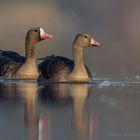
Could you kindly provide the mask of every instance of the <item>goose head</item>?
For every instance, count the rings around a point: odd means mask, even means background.
[[[82,34],[78,34],[75,39],[74,42],[74,44],[75,42],[77,46],[83,48],[92,46],[97,47],[101,47],[103,46],[88,34],[84,33]]]
[[[43,40],[46,39],[52,38],[52,35],[49,34],[45,32],[43,28],[37,27],[33,27],[35,28],[31,28],[27,33],[25,41],[26,43],[29,42],[34,44]]]

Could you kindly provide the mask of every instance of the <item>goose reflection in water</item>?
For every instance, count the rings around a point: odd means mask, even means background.
[[[25,123],[27,127],[28,139],[31,140],[42,140],[47,139],[47,140],[51,139],[49,138],[50,136],[48,132],[49,132],[50,128],[50,121],[48,115],[44,114],[46,113],[39,112],[38,107],[38,102],[37,98],[38,96],[38,92],[37,83],[23,83],[25,84],[18,85],[18,90],[21,94],[22,99],[24,99],[25,107]],[[44,130],[45,128],[45,132]]]
[[[23,99],[25,107],[24,116],[25,128],[27,128],[27,139],[30,140],[37,140],[38,134],[38,127],[39,115],[37,109],[37,84],[35,83],[26,83],[22,84],[16,84],[16,88],[18,92],[19,93],[21,98]]]
[[[36,108],[37,91],[37,87],[36,83],[21,83],[23,84],[15,83],[0,83],[0,97],[3,98],[8,99],[23,100],[25,107],[25,122],[29,127],[33,126],[37,124],[37,117],[38,119],[37,115]]]
[[[2,98],[10,100],[12,99],[13,102],[16,101],[20,100],[21,101],[24,103],[24,115],[23,120],[24,120],[26,136],[25,136],[27,140],[43,140],[44,138],[43,134],[44,136],[45,135],[45,140],[47,137],[48,140],[49,134],[46,131],[45,134],[42,133],[43,130],[42,129],[44,128],[49,130],[50,126],[51,125],[47,122],[50,122],[49,117],[42,113],[39,113],[38,106],[38,102],[37,97],[38,90],[37,83],[0,83],[0,99]],[[47,136],[46,133],[48,134]],[[44,125],[46,126],[43,126]]]
[[[31,126],[36,126],[37,122],[37,116],[36,107],[37,91],[37,87],[36,83],[23,83],[21,84],[15,84],[16,90],[18,92],[18,96],[22,99],[23,99],[25,107],[25,121],[28,126],[33,127]]]
[[[90,88],[88,84],[69,84],[63,83],[65,84],[60,83],[62,84],[47,84],[41,89],[41,93],[40,95],[42,102],[46,102],[46,103],[59,106],[59,105],[62,106],[62,105],[67,106],[70,104],[72,104],[72,116],[74,132],[76,136],[76,140],[89,140],[93,138],[94,133],[96,133],[96,127],[98,126],[92,126],[97,124],[95,122],[93,113],[86,112],[85,108],[86,104],[86,100],[89,94],[90,90]],[[57,118],[57,115],[56,116]]]
[[[68,121],[66,125],[72,120],[72,131],[74,132],[76,140],[91,140],[93,136],[96,131],[97,126],[93,126],[97,120],[94,121],[94,116],[90,112],[86,112],[87,109],[85,109],[86,105],[86,100],[89,94],[89,88],[90,88],[88,84],[48,84],[39,86],[37,83],[0,83],[0,88],[2,92],[0,92],[0,98],[4,97],[2,98],[12,99],[12,101],[17,100],[21,100],[24,105],[24,117],[25,128],[27,140],[53,140],[53,132],[57,130],[55,129],[56,125],[61,123],[61,122],[55,122],[59,120],[61,120],[63,125],[65,123],[63,119],[65,118],[61,118],[59,119],[61,112],[60,110],[55,111],[52,110],[57,108],[52,106],[56,106],[62,108],[63,113],[64,112],[64,108],[65,106],[67,110],[69,109],[72,104],[72,108],[69,110],[72,110],[72,116],[68,116]],[[62,127],[63,126],[59,125],[57,127],[61,130],[58,132],[63,134],[62,130],[61,132]],[[54,112],[54,116],[53,117],[53,112]],[[69,129],[66,131],[69,132]]]

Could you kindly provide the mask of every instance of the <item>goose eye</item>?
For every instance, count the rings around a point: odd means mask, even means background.
[[[37,32],[37,30],[33,30],[36,32]]]
[[[84,36],[84,38],[87,38],[87,36]]]

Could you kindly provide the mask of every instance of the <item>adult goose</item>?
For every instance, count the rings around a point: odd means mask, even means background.
[[[54,55],[43,58],[46,59],[38,66],[41,73],[41,74],[39,77],[40,79],[52,81],[58,82],[61,81],[74,81],[85,82],[90,80],[91,78],[91,74],[89,70],[85,65],[83,61],[83,49],[88,47],[89,46],[101,47],[102,45],[92,38],[91,37],[90,35],[84,33],[82,34],[78,34],[75,38],[73,44],[72,50],[73,52],[73,60],[69,59],[65,57],[59,56],[54,56]]]
[[[15,52],[11,51],[4,51],[0,50],[0,78],[5,79],[37,79],[39,74],[36,66],[35,53],[35,46],[34,46],[36,43],[48,38],[52,38],[52,35],[45,33],[44,29],[43,29],[39,27],[34,27],[36,28],[31,28],[27,33],[25,40],[25,57],[22,56]]]

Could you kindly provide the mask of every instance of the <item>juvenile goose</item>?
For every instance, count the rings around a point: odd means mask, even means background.
[[[101,44],[100,44],[92,38],[91,37],[90,35],[83,33],[85,34],[78,34],[74,40],[72,49],[73,53],[73,60],[60,56],[54,56],[54,55],[46,57],[44,61],[38,66],[41,73],[40,77],[38,78],[57,82],[60,81],[81,81],[85,82],[90,80],[91,78],[91,74],[89,70],[85,65],[83,61],[83,49],[88,47],[89,46],[101,47]]]
[[[25,57],[22,56],[15,52],[11,51],[4,51],[0,50],[0,77],[4,79],[37,79],[38,75],[38,71],[36,66],[35,55],[35,48],[34,44],[48,38],[52,38],[52,35],[45,33],[44,29],[40,28],[41,27],[37,27],[35,28],[31,28],[27,33],[25,40]]]

